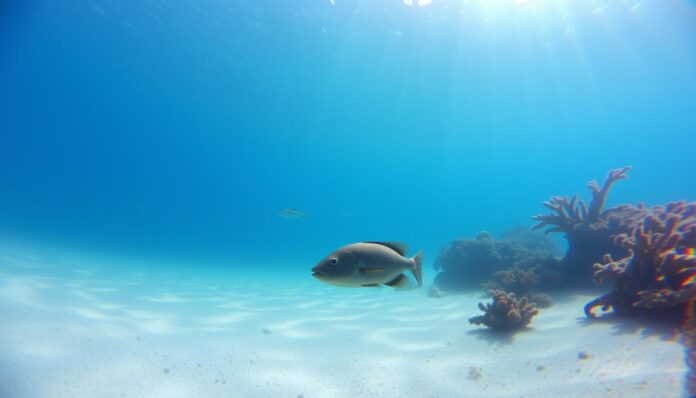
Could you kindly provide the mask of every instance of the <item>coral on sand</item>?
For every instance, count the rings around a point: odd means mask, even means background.
[[[651,208],[630,234],[618,234],[615,239],[616,243],[625,249],[629,254],[615,261],[611,254],[606,254],[602,262],[594,264],[594,280],[599,283],[609,280],[615,281],[613,291],[588,303],[585,308],[586,316],[595,317],[594,311],[598,306],[604,311],[613,310],[617,314],[663,312],[670,307],[676,315],[683,316],[686,303],[696,297],[696,202],[689,203],[680,201]]]
[[[538,314],[538,309],[525,298],[517,299],[514,293],[509,293],[502,290],[491,290],[487,293],[493,298],[493,302],[485,304],[479,302],[479,309],[485,313],[482,315],[473,317],[469,319],[470,324],[483,325],[495,330],[513,330],[522,328],[529,324],[534,316]]]
[[[561,263],[563,278],[567,283],[585,283],[591,281],[592,269],[592,264],[599,261],[608,253],[615,257],[624,257],[628,251],[623,247],[615,243],[614,236],[631,231],[646,214],[647,210],[641,205],[624,205],[604,210],[607,195],[615,182],[627,178],[630,165],[622,168],[611,170],[601,188],[594,180],[587,185],[593,197],[588,207],[584,200],[579,200],[577,194],[571,198],[555,196],[542,204],[552,212],[532,217],[537,223],[532,229],[546,228],[546,234],[560,232],[565,234],[569,247]]]
[[[448,292],[455,292],[475,288],[480,288],[482,284],[489,281],[492,275],[497,272],[513,269],[524,271],[537,267],[544,270],[553,270],[559,261],[554,256],[556,249],[552,242],[541,234],[533,233],[528,229],[524,231],[517,229],[500,239],[495,239],[485,231],[478,234],[475,239],[462,239],[454,240],[450,247],[442,250],[435,263],[435,269],[440,271],[435,279],[435,283],[440,290]]]

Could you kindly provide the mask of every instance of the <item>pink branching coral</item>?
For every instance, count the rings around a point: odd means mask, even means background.
[[[696,202],[689,203],[681,201],[670,203],[666,206],[654,206],[630,234],[620,234],[615,237],[616,243],[628,250],[628,255],[615,261],[610,254],[606,254],[602,262],[594,265],[594,280],[598,283],[612,279],[615,283],[613,291],[592,301],[585,306],[585,312],[588,317],[595,317],[594,311],[598,306],[604,311],[612,310],[620,314],[683,306],[690,300],[696,298]]]

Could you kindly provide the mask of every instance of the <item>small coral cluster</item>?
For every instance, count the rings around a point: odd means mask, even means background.
[[[538,309],[524,297],[518,300],[514,293],[509,293],[502,290],[491,290],[487,293],[493,298],[493,302],[485,304],[479,302],[479,307],[485,314],[468,319],[471,324],[484,325],[496,330],[512,330],[522,328],[529,324],[534,316],[538,314]]]
[[[620,234],[615,237],[616,243],[626,249],[628,255],[615,261],[610,254],[606,254],[602,262],[594,264],[594,280],[599,283],[608,280],[614,280],[614,290],[588,303],[584,309],[587,316],[594,317],[594,308],[601,307],[605,312],[610,309],[619,314],[646,312],[658,309],[671,308],[679,314],[683,314],[683,308],[690,299],[696,299],[696,202],[690,203],[681,201],[669,203],[665,206],[656,206],[648,210],[648,214],[636,225],[631,234]]]

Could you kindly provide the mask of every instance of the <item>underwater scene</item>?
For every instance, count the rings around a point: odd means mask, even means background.
[[[0,0],[0,398],[381,397],[696,397],[696,211],[696,1],[677,0]]]

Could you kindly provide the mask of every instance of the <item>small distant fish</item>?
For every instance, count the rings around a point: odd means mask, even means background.
[[[422,257],[422,251],[420,251],[412,258],[405,258],[406,248],[403,244],[388,242],[363,242],[346,245],[333,252],[320,261],[312,270],[312,276],[328,284],[345,287],[375,287],[383,284],[397,288],[402,288],[408,286],[409,278],[402,272],[409,271],[414,275],[419,287],[423,284],[421,271]]]
[[[307,217],[307,214],[301,211],[295,209],[287,208],[278,212],[278,216],[285,219],[298,219]]]

